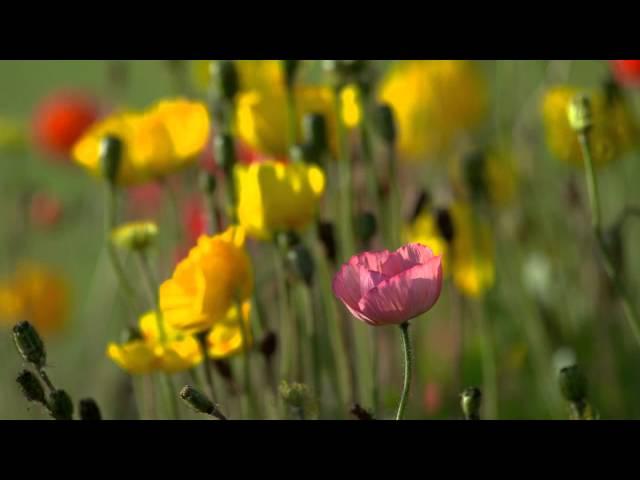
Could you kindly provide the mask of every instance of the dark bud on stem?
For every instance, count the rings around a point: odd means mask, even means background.
[[[260,343],[260,350],[263,356],[268,360],[272,358],[275,353],[277,349],[278,339],[276,333],[272,331],[268,331],[265,335]]]
[[[292,231],[281,231],[276,234],[276,243],[279,249],[283,251],[287,251],[291,248],[301,243],[300,236],[296,233]]]
[[[295,81],[296,75],[299,69],[301,62],[300,60],[281,60],[281,64],[284,76],[285,84],[286,88],[292,88]]]
[[[190,385],[185,385],[180,392],[180,396],[188,406],[197,412],[210,415],[214,412],[215,408],[213,403],[206,395]]]
[[[122,331],[121,336],[121,343],[127,343],[143,339],[143,335],[139,329],[135,327],[128,327]]]
[[[95,400],[89,398],[80,400],[79,405],[79,414],[81,420],[86,420],[91,421],[102,420],[102,416],[99,408]]]
[[[306,144],[317,157],[319,157],[328,151],[329,147],[327,126],[325,116],[315,113],[305,115],[303,122],[303,138]]]
[[[436,209],[436,222],[440,235],[444,238],[447,243],[451,244],[454,238],[455,231],[453,221],[450,213],[448,209]]]
[[[319,238],[321,242],[324,246],[325,250],[327,256],[331,262],[335,262],[337,258],[337,249],[335,237],[335,230],[333,224],[330,222],[324,222],[320,221],[317,226],[317,233]]]
[[[22,321],[13,326],[13,335],[15,344],[24,361],[32,364],[39,369],[45,365],[46,361],[46,354],[44,344],[41,338],[33,326],[28,322]]]
[[[312,255],[308,249],[307,249],[301,242],[288,250],[287,255],[288,263],[292,272],[296,278],[304,282],[306,285],[311,286],[315,267]]]
[[[230,60],[219,60],[212,63],[211,68],[212,79],[215,87],[219,95],[227,101],[233,101],[239,90],[239,77],[234,62]]]
[[[617,272],[621,272],[625,268],[624,255],[624,251],[622,233],[622,224],[618,224],[602,232],[602,239],[605,249],[611,258],[615,269]]]
[[[568,402],[575,403],[580,403],[585,401],[587,396],[587,382],[585,377],[577,365],[561,368],[559,376],[559,382],[562,395]]]
[[[107,135],[100,140],[99,151],[100,166],[102,175],[111,185],[115,185],[123,155],[124,147],[123,141],[118,137],[111,135]]]
[[[231,172],[236,160],[235,144],[232,136],[228,134],[216,134],[214,138],[214,153],[217,164],[224,170],[225,174],[230,175]]]
[[[387,145],[391,146],[395,144],[397,137],[397,132],[395,119],[393,110],[391,106],[387,104],[379,104],[374,111],[374,124],[377,130],[378,134],[384,141]]]
[[[215,192],[216,186],[216,177],[212,174],[206,171],[202,171],[199,175],[198,181],[200,189],[204,194],[211,194]]]
[[[213,360],[213,364],[216,370],[221,377],[227,381],[232,381],[233,377],[231,369],[229,363],[225,360],[220,359],[218,360]]]
[[[45,392],[38,378],[31,372],[27,370],[23,370],[16,379],[17,382],[20,386],[21,390],[27,401],[32,402],[37,402],[46,405]]]
[[[484,151],[477,149],[466,155],[463,160],[463,169],[464,179],[469,189],[474,200],[481,200],[487,198],[488,189],[485,175],[486,167],[486,156]]]
[[[461,407],[465,420],[480,420],[480,415],[479,413],[482,400],[482,394],[479,388],[475,387],[468,387],[460,394],[461,402]]]
[[[63,390],[55,390],[49,395],[48,405],[49,411],[52,417],[57,420],[72,420],[73,412],[73,403],[69,395]]]
[[[377,221],[375,215],[369,212],[363,212],[354,217],[354,229],[357,237],[366,247],[375,235],[377,231]]]
[[[362,407],[358,404],[354,404],[350,411],[350,412],[357,420],[361,420],[365,421],[370,420],[374,420],[374,419],[370,412],[369,412]]]
[[[411,217],[410,218],[410,222],[414,222],[420,214],[430,206],[432,201],[430,193],[426,190],[421,190],[415,202]]]

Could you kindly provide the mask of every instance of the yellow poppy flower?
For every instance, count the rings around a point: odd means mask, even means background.
[[[361,103],[360,95],[356,86],[354,85],[347,85],[341,92],[342,116],[343,121],[346,127],[351,129],[356,127],[360,124],[362,116],[360,101]]]
[[[17,152],[25,150],[28,142],[28,136],[24,125],[12,119],[6,118],[0,118],[0,150],[5,150],[11,152]]]
[[[283,86],[272,85],[264,88],[251,90],[239,95],[236,108],[236,127],[239,138],[252,148],[262,153],[279,158],[287,157],[289,145],[288,132],[288,117],[285,90]],[[313,113],[324,115],[326,121],[330,146],[335,150],[336,142],[336,128],[335,123],[333,93],[330,88],[321,86],[307,86],[297,85],[295,91],[297,118],[299,131],[301,131],[304,116]]]
[[[142,250],[151,244],[158,235],[158,229],[156,223],[149,221],[133,221],[119,226],[111,232],[111,239],[113,243],[122,248],[134,250]]]
[[[2,282],[0,286],[0,316],[6,323],[14,323],[21,320],[29,320],[41,334],[46,335],[57,332],[63,328],[68,318],[70,298],[69,286],[65,278],[56,272],[45,266],[34,263],[22,263],[11,277]]]
[[[493,286],[495,278],[494,246],[490,228],[487,224],[474,217],[470,205],[460,202],[452,204],[450,211],[454,230],[453,245],[449,247],[439,231],[434,216],[428,211],[420,214],[413,223],[405,228],[405,238],[407,242],[417,242],[428,246],[437,254],[443,255],[443,270],[446,275],[451,275],[456,286],[462,293],[470,297],[479,297],[487,290]]]
[[[211,237],[201,236],[186,258],[177,265],[171,278],[160,286],[160,306],[167,325],[187,333],[197,333],[211,328],[215,323],[224,319],[237,302],[243,302],[251,296],[253,285],[253,275],[249,258],[244,248],[245,232],[242,227],[232,226],[222,233]]]
[[[249,165],[235,165],[235,177],[238,200],[237,212],[239,224],[245,228],[249,234],[261,239],[268,239],[275,231],[301,230],[313,220],[321,197],[325,187],[325,175],[319,167],[302,163],[284,163],[270,160]]]
[[[238,313],[238,309],[235,305],[229,311],[226,317],[222,320],[214,324],[207,337],[208,349],[208,355],[214,359],[225,358],[233,355],[238,352],[243,350],[243,333],[240,328],[240,319]],[[244,332],[248,340],[249,348],[253,342],[253,339],[250,327],[250,301],[245,301],[241,306]]]
[[[474,63],[467,61],[399,61],[388,73],[381,83],[378,94],[380,100],[389,104],[393,108],[398,127],[398,148],[402,158],[409,161],[417,161],[444,154],[449,150],[460,133],[477,127],[486,116],[488,104],[488,94],[486,81],[481,72]]]
[[[202,351],[199,344],[195,338],[173,329],[169,325],[164,326],[166,337],[163,343],[160,337],[158,329],[156,312],[148,312],[139,319],[139,327],[142,337],[122,344],[110,343],[107,349],[107,355],[122,368],[132,374],[145,374],[160,370],[169,373],[175,373],[189,369],[199,364],[203,359]]]
[[[124,149],[122,161],[119,167],[117,181],[124,185],[140,184],[169,174],[193,162],[206,145],[209,135],[210,124],[208,112],[203,103],[181,99],[161,101],[143,113],[125,112],[115,113],[92,127],[73,147],[73,159],[95,176],[101,176],[101,171],[99,151],[102,138],[107,135],[117,136],[123,141]]]
[[[567,109],[570,102],[578,93],[588,93],[591,102],[593,125],[589,133],[589,137],[594,164],[598,166],[602,166],[621,157],[636,146],[638,130],[625,99],[619,95],[609,96],[602,90],[594,90],[586,92],[576,87],[563,85],[551,88],[545,94],[542,101],[542,116],[546,134],[546,143],[553,156],[564,162],[579,166],[583,166],[583,160],[576,132],[570,126],[567,115]]]

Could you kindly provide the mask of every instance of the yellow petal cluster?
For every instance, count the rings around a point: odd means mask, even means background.
[[[245,232],[242,227],[232,226],[222,233],[214,236],[201,236],[186,258],[177,265],[171,278],[165,281],[160,287],[159,294],[160,306],[166,323],[173,328],[188,333],[195,333],[205,331],[213,327],[215,323],[225,319],[237,304],[241,304],[250,298],[253,288],[253,275],[249,258],[244,248]]]
[[[19,266],[11,276],[0,283],[0,322],[11,324],[24,320],[31,322],[40,333],[44,335],[55,333],[63,328],[69,316],[70,300],[70,289],[66,279],[56,271],[44,265],[32,262],[25,262]]]
[[[488,93],[486,80],[478,66],[471,61],[434,61],[400,61],[393,66],[381,83],[378,94],[380,100],[392,106],[398,126],[398,148],[402,158],[408,161],[419,161],[442,155],[448,151],[460,133],[476,128],[485,119],[488,108]]]
[[[122,344],[110,343],[107,348],[107,355],[123,369],[132,374],[145,374],[157,371],[163,371],[169,373],[174,373],[186,370],[199,364],[203,357],[201,347],[193,336],[184,334],[165,324],[164,328],[166,337],[163,342],[159,335],[157,314],[152,311],[139,318],[139,329],[143,338],[130,341]]]
[[[443,270],[446,275],[450,274],[457,288],[465,295],[471,297],[479,297],[494,285],[495,277],[495,260],[494,245],[490,227],[475,216],[470,205],[463,202],[455,202],[450,209],[454,231],[453,246],[449,247],[439,232],[434,215],[428,211],[421,213],[414,222],[405,228],[405,238],[407,242],[415,242],[427,245],[437,254],[443,255]]]
[[[584,93],[588,95],[591,101],[593,125],[589,132],[589,137],[594,164],[598,166],[603,166],[621,157],[637,146],[638,132],[638,127],[631,114],[629,105],[622,95],[609,95],[602,89],[586,91],[573,86],[561,85],[549,89],[543,97],[541,107],[547,145],[553,156],[562,161],[577,166],[583,165],[583,160],[576,132],[570,126],[567,115],[567,109],[570,102],[577,94]]]
[[[235,177],[238,199],[237,214],[239,224],[246,229],[249,234],[257,238],[266,239],[278,231],[301,230],[314,220],[320,198],[325,190],[325,175],[319,167],[299,162],[285,163],[270,160],[254,163],[248,166],[238,164],[235,168]]]
[[[112,114],[92,127],[73,147],[73,160],[96,176],[101,176],[101,170],[99,152],[101,140],[107,135],[117,136],[124,144],[123,157],[118,171],[117,182],[123,185],[139,184],[165,176],[192,163],[203,150],[209,137],[210,121],[205,104],[184,99],[162,100],[145,112],[134,112],[124,111]]]

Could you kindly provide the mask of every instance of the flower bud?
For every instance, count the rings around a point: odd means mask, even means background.
[[[235,143],[232,136],[228,134],[216,134],[214,138],[214,144],[215,158],[219,166],[228,174],[231,172],[236,161]]]
[[[215,176],[208,172],[202,171],[199,176],[198,180],[200,189],[203,193],[207,194],[211,194],[215,192],[217,182]]]
[[[221,97],[229,101],[233,101],[239,90],[239,77],[234,62],[230,60],[218,60],[211,63],[211,75],[216,89]]]
[[[91,421],[102,420],[102,416],[99,408],[95,400],[89,398],[80,400],[79,405],[79,414],[81,420],[86,420]]]
[[[135,327],[127,327],[121,334],[121,342],[123,344],[139,340],[143,340],[143,336],[141,331]]]
[[[320,156],[328,151],[329,147],[327,125],[325,117],[321,114],[314,113],[305,115],[303,122],[303,138],[306,143],[313,151],[316,155]]]
[[[355,217],[354,222],[354,230],[357,237],[365,246],[368,245],[371,240],[375,235],[377,231],[377,221],[375,216],[370,212],[362,212]]]
[[[55,390],[49,395],[48,404],[49,411],[52,417],[57,420],[72,420],[73,412],[73,403],[69,395],[63,390]]]
[[[569,123],[572,129],[579,133],[588,131],[592,125],[592,114],[591,103],[587,95],[583,94],[578,94],[572,99],[567,108],[567,112]]]
[[[227,381],[233,381],[233,373],[228,362],[222,359],[218,359],[213,361],[214,366],[219,375]]]
[[[475,387],[468,387],[460,394],[461,402],[461,406],[465,420],[479,420],[480,418],[479,411],[481,406],[482,394],[479,388]]]
[[[287,88],[291,88],[295,82],[295,78],[300,66],[301,62],[300,60],[280,60],[281,64],[284,75],[285,84]]]
[[[587,396],[587,382],[585,377],[577,365],[571,365],[560,370],[559,378],[559,382],[562,395],[568,402],[575,403],[581,403],[585,401]]]
[[[279,391],[288,409],[290,417],[301,420],[317,418],[318,411],[317,404],[310,390],[306,385],[298,383],[290,383],[283,381],[279,387]]]
[[[436,210],[436,223],[440,234],[445,241],[450,244],[453,242],[455,231],[453,221],[450,213],[448,209],[442,208]]]
[[[275,353],[277,349],[278,339],[276,333],[272,331],[268,331],[265,335],[260,343],[260,350],[265,358],[270,359]]]
[[[185,385],[180,392],[180,396],[188,406],[197,412],[207,414],[209,415],[213,413],[215,409],[213,402],[204,394],[190,385]]]
[[[468,187],[474,199],[485,199],[488,197],[487,192],[488,187],[485,174],[486,168],[486,157],[485,152],[477,148],[465,156],[463,160],[463,170],[464,180]]]
[[[306,247],[301,242],[287,251],[287,260],[292,272],[296,278],[303,281],[306,285],[311,286],[315,267],[312,255]]]
[[[31,372],[27,370],[23,370],[16,379],[21,388],[21,390],[27,401],[40,403],[46,406],[45,392],[38,378]]]
[[[374,419],[370,412],[369,412],[362,407],[358,404],[354,404],[350,411],[351,414],[355,416],[357,420],[364,420],[362,421],[370,420],[374,420]]]
[[[384,140],[387,145],[394,145],[397,138],[397,129],[393,110],[391,106],[385,103],[377,106],[374,115],[375,126],[380,137]]]
[[[430,206],[431,202],[431,197],[430,193],[426,190],[421,190],[417,199],[414,205],[413,212],[410,218],[410,222],[414,222],[417,218],[424,210]]]
[[[99,155],[102,175],[110,184],[114,185],[117,179],[118,173],[122,158],[124,147],[122,140],[118,137],[111,135],[107,135],[101,139],[99,147]]]
[[[131,222],[120,226],[114,229],[111,234],[111,239],[114,244],[121,248],[136,251],[143,251],[152,245],[157,237],[158,233],[157,225],[153,222],[149,221],[140,221],[136,222]]]
[[[46,353],[43,341],[33,326],[28,322],[22,321],[13,326],[13,333],[14,341],[18,350],[24,361],[32,364],[39,369],[45,365],[46,361]]]

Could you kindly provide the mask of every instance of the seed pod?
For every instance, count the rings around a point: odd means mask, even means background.
[[[39,369],[45,365],[46,361],[46,353],[44,344],[41,338],[33,326],[28,321],[22,321],[13,326],[13,337],[17,348],[24,361],[32,364]]]
[[[88,398],[80,400],[79,405],[79,411],[80,419],[90,421],[102,420],[102,416],[99,408],[95,400]]]
[[[211,415],[215,409],[215,407],[213,403],[206,395],[190,385],[185,385],[180,392],[180,396],[190,408],[197,412]]]
[[[16,379],[17,382],[20,386],[23,394],[27,401],[40,403],[46,406],[45,392],[38,378],[31,372],[27,370],[23,370]]]
[[[48,404],[49,411],[52,417],[57,420],[72,420],[73,412],[73,403],[69,395],[63,390],[55,390],[49,395]]]

